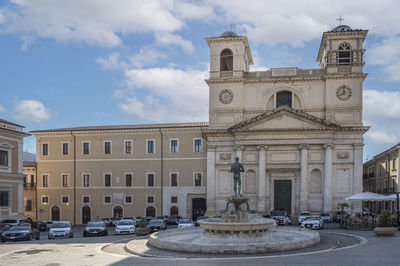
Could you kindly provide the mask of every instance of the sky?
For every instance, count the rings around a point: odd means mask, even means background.
[[[278,1],[262,0],[237,1],[233,0],[202,0],[196,1],[168,0],[0,0],[0,118],[24,125],[26,131],[67,127],[98,125],[208,121],[208,86],[204,81],[209,75],[209,50],[204,38],[217,36],[229,29],[248,37],[254,62],[251,71],[280,67],[319,68],[316,58],[323,32],[330,30],[339,25],[337,18],[341,15],[344,19],[343,23],[354,29],[365,29],[369,30],[364,46],[366,50],[364,72],[368,73],[363,90],[363,123],[372,128],[365,134],[364,160],[370,159],[375,155],[396,144],[400,138],[400,7],[398,0],[369,1],[365,0],[308,0],[282,0]],[[35,152],[35,137],[27,137],[24,142],[24,150]]]

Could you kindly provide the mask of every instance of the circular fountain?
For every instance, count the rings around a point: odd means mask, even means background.
[[[248,198],[235,196],[227,198],[227,206],[226,210],[222,212],[221,218],[213,218],[200,221],[200,228],[192,229],[176,229],[159,232],[152,234],[147,241],[150,246],[168,250],[190,252],[220,254],[248,254],[290,250],[308,247],[319,242],[320,238],[319,233],[305,229],[293,228],[275,229],[274,224],[274,220],[256,216],[248,207]],[[235,211],[227,212],[228,208],[231,203],[235,206]],[[241,206],[246,204],[248,210],[242,210]]]

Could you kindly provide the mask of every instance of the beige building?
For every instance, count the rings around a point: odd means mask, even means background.
[[[23,161],[22,157],[23,151],[23,137],[30,135],[24,132],[23,131],[23,126],[4,120],[0,119],[0,220],[6,218],[23,218],[24,213],[23,206],[23,169],[22,165]]]
[[[184,123],[182,124],[166,124],[83,127],[33,131],[37,141],[37,174],[38,208],[43,210],[38,219],[43,220],[69,220],[76,224],[85,223],[96,218],[108,217],[155,216],[177,214],[188,218],[204,213],[206,193],[206,154],[201,131],[209,125],[205,123]]]
[[[227,197],[233,194],[232,177],[229,166],[237,156],[245,167],[241,187],[242,194],[250,198],[250,208],[261,214],[269,214],[272,209],[284,209],[293,214],[306,210],[314,212],[332,212],[345,197],[362,191],[363,134],[369,129],[362,124],[362,102],[363,82],[367,75],[363,71],[363,44],[367,30],[354,30],[347,26],[342,25],[323,34],[317,60],[321,67],[317,69],[281,68],[251,72],[252,57],[247,37],[228,31],[219,36],[206,39],[210,52],[210,77],[206,81],[209,87],[209,123],[85,127],[34,131],[37,142],[38,192],[38,208],[44,209],[41,219],[60,219],[83,223],[95,217],[126,216],[150,216],[176,214],[189,218],[203,213],[207,203],[207,212],[210,217],[225,209]],[[353,209],[358,210],[362,207],[356,205]]]
[[[24,205],[24,214],[25,218],[30,218],[33,220],[38,220],[39,216],[37,209],[37,194],[36,185],[37,181],[36,177],[37,173],[37,167],[35,161],[23,161],[24,187],[23,199]]]
[[[363,191],[369,191],[378,193],[389,194],[396,192],[400,192],[399,175],[400,177],[400,159],[399,161],[400,153],[400,145],[399,143],[377,155],[363,165]],[[377,206],[378,210],[386,209],[390,209],[394,208],[395,202],[383,202]],[[372,203],[368,206],[373,208],[375,207]],[[393,206],[389,206],[390,203]]]
[[[323,34],[317,60],[321,67],[317,69],[281,68],[251,72],[249,67],[253,62],[250,48],[246,36],[239,36],[232,31],[225,32],[220,36],[206,39],[210,52],[210,78],[206,81],[209,87],[210,101],[209,116],[210,126],[204,133],[207,144],[207,212],[211,215],[225,208],[226,197],[233,193],[230,166],[234,157],[239,157],[245,169],[241,190],[250,198],[250,208],[261,214],[268,213],[274,209],[284,209],[293,214],[306,210],[314,212],[332,212],[345,197],[362,192],[363,134],[369,129],[362,124],[362,104],[363,82],[367,75],[363,71],[363,42],[367,34],[367,30],[354,30],[347,26],[342,25]],[[353,206],[358,209],[362,206]]]

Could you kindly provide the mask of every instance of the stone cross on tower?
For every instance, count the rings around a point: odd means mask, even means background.
[[[341,16],[340,14],[338,19],[335,19],[339,21],[339,25],[342,25],[342,21],[345,19],[341,17]]]

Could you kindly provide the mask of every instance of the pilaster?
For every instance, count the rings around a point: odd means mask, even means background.
[[[325,152],[324,171],[324,193],[323,210],[325,212],[331,212],[332,210],[332,153],[333,145],[331,144],[328,144],[324,145]]]
[[[298,147],[301,151],[301,160],[300,181],[300,211],[304,211],[308,209],[308,145],[306,144],[302,144]]]

